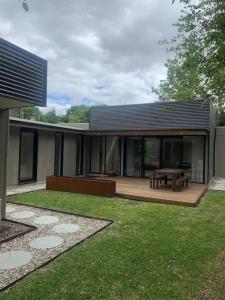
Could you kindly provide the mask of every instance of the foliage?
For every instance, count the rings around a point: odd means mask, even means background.
[[[57,116],[55,109],[53,109],[45,113],[42,113],[40,120],[40,121],[45,122],[47,122],[55,124],[59,122],[60,120],[60,116]]]
[[[38,107],[25,107],[20,110],[20,117],[24,119],[40,121],[41,119],[42,113]]]
[[[203,98],[214,103],[220,109],[222,109],[225,101],[225,10],[225,0],[199,0],[196,5],[196,1],[181,0],[180,2],[184,2],[184,8],[178,21],[175,25],[177,28],[177,34],[170,42],[164,41],[167,45],[169,51],[173,53],[173,57],[167,61],[167,79],[162,81],[158,89],[153,89],[163,100],[189,100],[197,98]]]
[[[61,122],[68,123],[68,122],[73,123],[87,123],[89,122],[89,118],[90,106],[81,105],[79,106],[72,106],[68,109],[64,115],[57,115],[55,110],[54,108],[51,110],[45,113],[41,111],[38,107],[26,107],[21,109],[20,117],[25,119],[39,121],[51,123],[57,123]]]
[[[218,113],[217,116],[217,126],[225,126],[225,112],[223,111],[222,111]]]
[[[72,106],[68,109],[66,113],[66,117],[70,123],[85,123],[89,122],[89,115],[90,109],[89,107],[84,105],[79,105],[81,106]]]
[[[0,299],[14,300],[21,299],[120,299],[155,299],[159,300],[186,299],[224,299],[225,292],[224,269],[225,254],[224,250],[225,238],[225,192],[209,191],[201,201],[198,207],[192,208],[135,201],[116,198],[111,199],[86,195],[48,191],[42,191],[10,197],[10,201],[98,217],[112,219],[115,223],[59,257],[44,267],[34,272],[13,286],[9,290],[1,292]]]

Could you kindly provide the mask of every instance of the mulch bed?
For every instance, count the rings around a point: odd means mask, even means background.
[[[36,229],[36,227],[13,221],[4,219],[0,223],[0,244],[8,241],[12,239],[25,234],[32,231],[32,230]]]

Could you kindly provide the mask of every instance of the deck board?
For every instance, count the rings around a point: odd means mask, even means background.
[[[107,177],[103,179],[112,180],[116,180],[116,192],[119,197],[130,199],[145,201],[161,203],[181,205],[188,206],[196,206],[207,188],[207,185],[201,184],[190,183],[188,188],[184,188],[181,192],[173,192],[170,185],[166,186],[162,185],[159,189],[151,189],[149,185],[149,180],[141,178],[117,177]]]

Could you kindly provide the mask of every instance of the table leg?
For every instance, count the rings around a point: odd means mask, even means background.
[[[177,176],[173,175],[172,180],[172,190],[175,191],[176,191],[176,177]]]
[[[167,174],[165,177],[165,184],[166,186],[168,181],[167,178]]]

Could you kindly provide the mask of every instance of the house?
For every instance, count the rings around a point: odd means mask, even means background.
[[[46,106],[47,82],[47,62],[39,57],[28,52],[0,38],[0,137],[1,135],[0,144],[0,197],[1,201],[0,206],[0,219],[5,216],[7,169],[7,157],[8,151],[7,147],[8,141],[8,133],[9,109],[33,105],[42,106]]]
[[[202,100],[197,100],[189,102],[162,102],[142,104],[95,107],[91,108],[90,119],[90,124],[51,124],[20,119],[18,108],[31,105],[46,106],[47,72],[47,62],[40,58],[20,48],[0,39],[0,109],[2,138],[0,155],[1,155],[0,195],[3,200],[2,209],[2,215],[4,216],[6,181],[9,186],[20,184],[45,181],[46,176],[52,175],[61,176],[90,175],[100,175],[107,174],[131,177],[147,178],[152,170],[165,167],[185,169],[194,183],[208,183],[213,176],[225,176],[225,157],[223,152],[225,144],[225,128],[216,126],[216,120],[214,108],[211,104]],[[9,147],[7,151],[8,109],[10,107],[9,134]],[[8,165],[8,173],[6,178],[6,160]]]
[[[208,183],[215,173],[214,157],[218,150],[214,151],[216,134],[215,117],[215,112],[212,105],[207,102],[198,100],[186,103],[180,102],[163,102],[143,104],[96,107],[91,108],[89,129],[69,124],[51,124],[21,119],[15,116],[10,118],[10,125],[8,161],[8,185],[14,185],[23,183],[44,181],[47,175],[67,176],[84,175],[96,175],[109,174],[133,177],[148,177],[152,170],[165,167],[184,168],[190,174],[192,182],[199,183]]]

